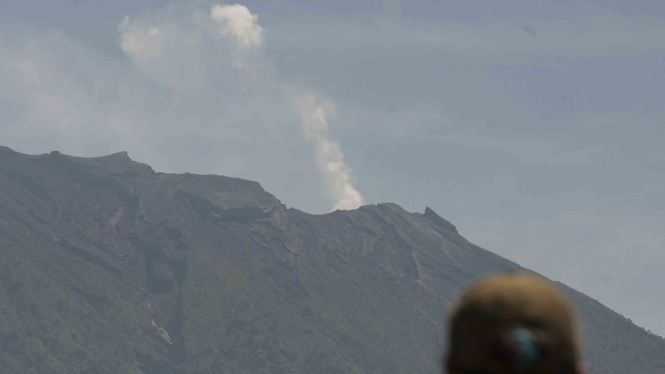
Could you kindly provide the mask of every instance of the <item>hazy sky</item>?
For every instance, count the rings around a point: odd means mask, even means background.
[[[218,174],[256,180],[288,206],[316,214],[366,203],[395,202],[414,212],[429,206],[455,224],[468,240],[584,292],[645,327],[665,337],[665,146],[665,2],[612,0],[398,1],[248,1],[237,4],[202,1],[0,0],[0,143],[22,153],[39,154],[55,150],[76,156],[98,156],[126,150],[132,158],[163,172]]]

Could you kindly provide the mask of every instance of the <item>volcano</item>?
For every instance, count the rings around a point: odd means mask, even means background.
[[[314,215],[286,207],[256,182],[215,175],[173,174],[157,173],[147,165],[131,160],[126,152],[93,158],[78,158],[61,154],[27,155],[0,146],[0,365],[5,373],[256,374],[339,374],[438,374],[445,345],[445,313],[462,287],[480,276],[512,269],[529,271],[464,239],[454,225],[429,208],[413,214],[392,203],[363,206],[356,210]],[[585,342],[585,358],[591,374],[665,374],[665,342],[589,297],[559,283],[576,305]]]

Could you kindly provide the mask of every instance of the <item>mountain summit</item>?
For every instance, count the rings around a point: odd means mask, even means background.
[[[325,374],[440,373],[439,363],[444,347],[445,313],[462,287],[481,275],[522,267],[466,241],[453,225],[428,207],[423,214],[411,213],[394,204],[367,205],[356,210],[314,215],[287,208],[255,182],[221,176],[155,173],[149,166],[131,160],[125,152],[94,158],[71,157],[55,152],[37,156],[21,154],[0,146],[0,365],[6,373],[258,374],[315,373]],[[561,285],[577,306],[585,339],[585,353],[591,374],[665,373],[665,340],[651,334],[587,296]]]

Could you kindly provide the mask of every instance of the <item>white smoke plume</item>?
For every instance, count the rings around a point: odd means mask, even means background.
[[[302,101],[300,114],[294,100],[310,90],[299,84],[282,80],[263,52],[265,31],[258,23],[258,17],[243,5],[214,5],[201,7],[201,1],[174,3],[161,8],[133,13],[118,20],[117,46],[126,59],[112,58],[61,32],[26,26],[17,38],[0,38],[0,113],[6,120],[0,127],[0,142],[20,152],[36,154],[56,149],[64,153],[88,157],[128,150],[132,158],[149,164],[157,170],[176,173],[219,174],[258,181],[289,205],[318,213],[334,209],[355,209],[364,201],[354,186],[339,146],[330,139],[326,117],[333,108],[329,105],[318,105],[311,97]],[[0,34],[9,34],[12,26],[0,23]],[[317,196],[322,186],[326,196]]]
[[[129,16],[125,16],[122,22],[119,24],[118,29],[121,34],[121,47],[124,52],[131,56],[142,60],[146,60],[156,56],[161,52],[162,44],[164,36],[163,32],[157,27],[144,28],[139,24],[130,22]]]
[[[214,20],[222,26],[220,33],[220,37],[226,37],[230,36],[236,39],[239,51],[247,50],[253,47],[260,47],[264,44],[263,28],[256,23],[258,16],[251,13],[247,7],[239,4],[229,5],[221,5],[217,4],[211,8],[211,15]]]
[[[302,121],[303,128],[306,138],[314,142],[316,149],[316,160],[324,176],[327,189],[331,196],[336,201],[333,210],[341,209],[343,210],[356,209],[364,204],[364,199],[354,186],[351,180],[351,171],[344,161],[344,156],[338,144],[329,139],[327,118],[334,110],[334,106],[329,103],[318,105],[312,96],[302,96],[296,100]]]

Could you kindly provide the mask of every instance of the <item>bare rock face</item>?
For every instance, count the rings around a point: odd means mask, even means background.
[[[94,158],[71,157],[55,152],[39,156],[24,155],[0,146],[0,366],[12,373],[197,373],[437,373],[444,346],[445,312],[463,286],[480,275],[511,269],[522,269],[518,265],[467,242],[454,226],[428,207],[423,214],[411,213],[394,204],[367,205],[356,210],[312,215],[288,208],[254,182],[220,176],[157,174],[148,166],[131,160],[125,152]],[[586,353],[591,373],[665,373],[665,343],[587,296],[562,286],[577,304],[586,340]]]

